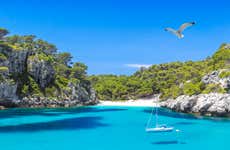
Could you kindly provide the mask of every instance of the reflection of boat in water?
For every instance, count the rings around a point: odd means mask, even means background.
[[[174,127],[168,127],[168,126],[164,124],[165,125],[159,125],[158,122],[158,108],[156,105],[155,110],[155,127],[150,127],[150,125],[152,121],[153,112],[154,108],[153,108],[149,119],[146,127],[146,132],[170,132],[174,130]]]

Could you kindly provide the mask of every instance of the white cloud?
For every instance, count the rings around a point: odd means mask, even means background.
[[[148,64],[125,64],[126,67],[135,68],[139,68],[143,67],[148,68],[152,65]]]

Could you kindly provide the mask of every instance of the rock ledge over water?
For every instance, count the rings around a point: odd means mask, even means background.
[[[160,106],[171,109],[178,112],[190,113],[207,116],[213,116],[226,117],[230,117],[230,94],[223,94],[215,93],[212,93],[208,94],[202,94],[190,96],[184,95],[180,96],[175,99],[169,99],[165,101],[160,103]]]

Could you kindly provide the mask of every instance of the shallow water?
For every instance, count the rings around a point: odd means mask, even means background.
[[[109,107],[95,106],[93,107],[87,107],[63,109],[13,109],[0,111],[0,133],[1,149],[8,150],[16,150],[20,149],[27,150],[65,150],[69,149],[100,150],[125,150],[129,149],[134,150],[173,150],[185,150],[203,149],[212,150],[217,149],[222,150],[227,149],[230,133],[230,121],[222,119],[214,118],[199,119],[193,116],[175,113],[164,109],[160,109],[159,114],[159,123],[166,123],[180,130],[182,132],[154,133],[146,133],[145,130],[146,123],[150,116],[151,108],[143,107]]]

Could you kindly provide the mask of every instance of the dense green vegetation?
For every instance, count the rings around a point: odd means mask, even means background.
[[[230,71],[226,70],[225,70],[221,72],[219,76],[220,78],[224,78],[230,76]]]
[[[62,97],[67,97],[72,91],[69,85],[73,83],[75,87],[78,84],[76,83],[89,84],[87,77],[87,66],[84,64],[79,62],[73,63],[71,62],[72,57],[70,53],[65,52],[61,53],[58,53],[56,46],[45,41],[37,38],[33,35],[29,35],[21,36],[17,35],[7,36],[8,32],[6,29],[0,28],[0,80],[1,82],[9,80],[12,80],[19,85],[18,86],[17,92],[20,97],[31,96]],[[13,63],[10,66],[8,62]],[[4,61],[8,61],[7,63]]]
[[[230,49],[226,48],[226,44],[223,44],[217,51],[214,55],[202,61],[197,61],[177,62],[167,63],[158,65],[154,65],[149,68],[142,68],[131,76],[100,75],[96,76],[90,76],[90,79],[97,93],[98,98],[104,100],[111,100],[134,99],[150,95],[155,94],[161,93],[161,99],[171,98],[175,98],[178,96],[183,94],[190,95],[203,93],[218,92],[224,93],[226,91],[217,85],[205,85],[201,82],[201,78],[206,74],[214,70],[225,69],[229,69],[230,63]],[[229,72],[226,72],[221,75],[221,77],[225,77],[229,75]]]

